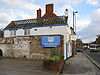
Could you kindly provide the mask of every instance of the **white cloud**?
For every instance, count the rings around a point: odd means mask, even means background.
[[[8,25],[11,21],[18,20],[27,19],[31,19],[36,17],[36,13],[35,15],[23,12],[24,11],[15,12],[19,10],[14,11],[16,10],[7,10],[7,12],[0,13],[0,28],[3,28]],[[34,13],[35,13],[35,12],[34,11]]]
[[[94,11],[91,15],[91,19],[89,24],[85,27],[83,27],[85,28],[78,32],[78,35],[81,35],[81,37],[84,42],[86,42],[86,39],[88,43],[90,40],[93,41],[95,40],[97,34],[100,34],[100,10],[99,12],[100,9],[98,9]]]
[[[6,24],[10,22],[11,20],[12,22],[12,17],[9,15],[5,13],[0,13],[0,28],[4,28]]]
[[[91,17],[92,21],[96,23],[100,22],[100,8],[98,9],[96,9],[94,13],[93,13]]]
[[[96,37],[91,36],[87,36],[89,37],[83,38],[85,40],[81,40],[85,43],[89,43],[94,42]]]
[[[16,0],[18,1],[14,0],[0,0],[1,3],[4,3],[4,7],[8,9],[17,9],[28,10],[32,10],[30,11],[35,10],[41,7],[38,5],[33,4],[30,2],[26,0]]]
[[[20,13],[16,13],[16,16],[20,16],[22,20],[23,19],[31,19],[35,17],[37,15],[35,14],[36,15],[31,15],[27,13],[22,13],[24,12]]]
[[[33,18],[36,17],[36,11],[39,7],[40,9],[40,6],[33,3],[35,0],[29,0],[31,1],[25,0],[0,0],[0,4],[4,4],[2,5],[4,6],[0,7],[0,28],[3,28],[9,24],[12,20],[27,19]]]
[[[68,4],[63,6],[62,7],[57,9],[57,12],[58,10],[59,14],[56,15],[64,15],[64,12],[67,7],[68,11],[68,16],[69,14],[68,22],[70,26],[73,26],[73,11],[76,11],[71,7],[72,6]],[[80,18],[82,19],[77,19],[76,25],[77,29],[76,27],[78,33],[80,31],[89,25],[90,24],[90,20],[88,19],[84,19]],[[77,13],[76,16],[76,18],[81,17],[81,15]],[[63,13],[60,13],[61,11]],[[59,10],[60,10],[60,11],[59,12]]]
[[[0,23],[3,22],[9,22],[7,21],[11,20],[11,18],[8,14],[4,13],[0,13]]]
[[[59,3],[57,2],[62,3],[66,3],[64,2],[71,3],[79,3],[83,1],[84,0],[43,0],[41,1],[51,2],[55,2]]]
[[[100,0],[86,0],[86,3],[97,6],[100,6]]]
[[[77,4],[82,2],[86,2],[85,3],[97,6],[100,6],[100,0],[41,0],[46,2],[50,2],[53,3],[51,2],[64,3],[73,4]]]
[[[85,0],[67,0],[67,2],[72,3],[76,3],[77,4],[83,2]]]
[[[77,28],[77,32],[81,31],[82,30],[89,25],[90,21],[88,20],[77,20],[76,26]]]
[[[95,11],[99,13],[100,12],[100,8]]]

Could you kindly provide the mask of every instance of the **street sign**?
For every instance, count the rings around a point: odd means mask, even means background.
[[[56,47],[60,45],[60,36],[42,36],[42,47]]]

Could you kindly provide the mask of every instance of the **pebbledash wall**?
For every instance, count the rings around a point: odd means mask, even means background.
[[[25,37],[26,36],[34,36],[32,37],[39,35],[63,35],[64,37],[64,47],[63,45],[64,51],[64,59],[65,59],[71,56],[72,54],[72,46],[70,41],[69,40],[69,34],[71,34],[70,26],[69,28],[68,25],[64,24],[62,26],[62,24],[59,26],[53,26],[43,27],[39,27],[31,28],[30,31],[30,35],[24,35],[24,31],[25,30],[21,29],[16,30],[16,37],[21,36]],[[32,58],[30,56],[33,54],[30,54],[30,46],[28,45],[30,45],[28,41],[26,40],[24,40],[22,39],[19,44],[15,43],[14,42],[13,46],[16,50],[17,52],[19,49],[19,53],[15,52],[16,54],[15,54],[17,58],[19,56],[19,58],[21,56],[24,56],[22,57],[26,56],[28,58]],[[5,38],[9,37],[13,37],[15,36],[11,36],[11,31],[7,30],[4,31],[4,36]],[[5,44],[5,49],[0,48],[3,50],[4,50],[4,54],[6,55],[6,53],[7,49],[11,50],[10,49],[9,47],[8,49],[8,44]],[[19,54],[20,52],[20,56],[19,55],[18,54]],[[38,54],[37,51],[36,53]],[[17,38],[16,39],[17,41]],[[35,49],[34,50],[35,52]]]
[[[20,57],[28,57],[29,53],[29,44],[28,37],[23,38],[21,37],[22,38],[18,37],[14,38],[10,37],[8,38],[0,38],[0,48],[3,52],[3,57],[16,57],[14,58]],[[26,56],[26,55],[27,55],[28,56]]]

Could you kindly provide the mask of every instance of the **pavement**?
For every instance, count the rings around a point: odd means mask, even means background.
[[[74,56],[76,57],[72,57],[66,60],[65,63],[63,70],[63,73],[57,73],[51,72],[43,68],[43,61],[35,60],[30,60],[20,59],[4,58],[1,60],[0,61],[0,75],[100,75],[100,71],[87,57],[81,52],[76,55]]]
[[[100,69],[99,69],[85,56],[82,52],[78,52],[80,53],[76,53],[78,54],[74,56],[76,57],[69,58],[69,59],[65,61],[65,64],[64,69],[62,74],[59,75],[100,75]]]

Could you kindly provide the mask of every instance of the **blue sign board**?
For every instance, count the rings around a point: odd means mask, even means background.
[[[42,47],[56,47],[60,45],[60,36],[42,36]]]

